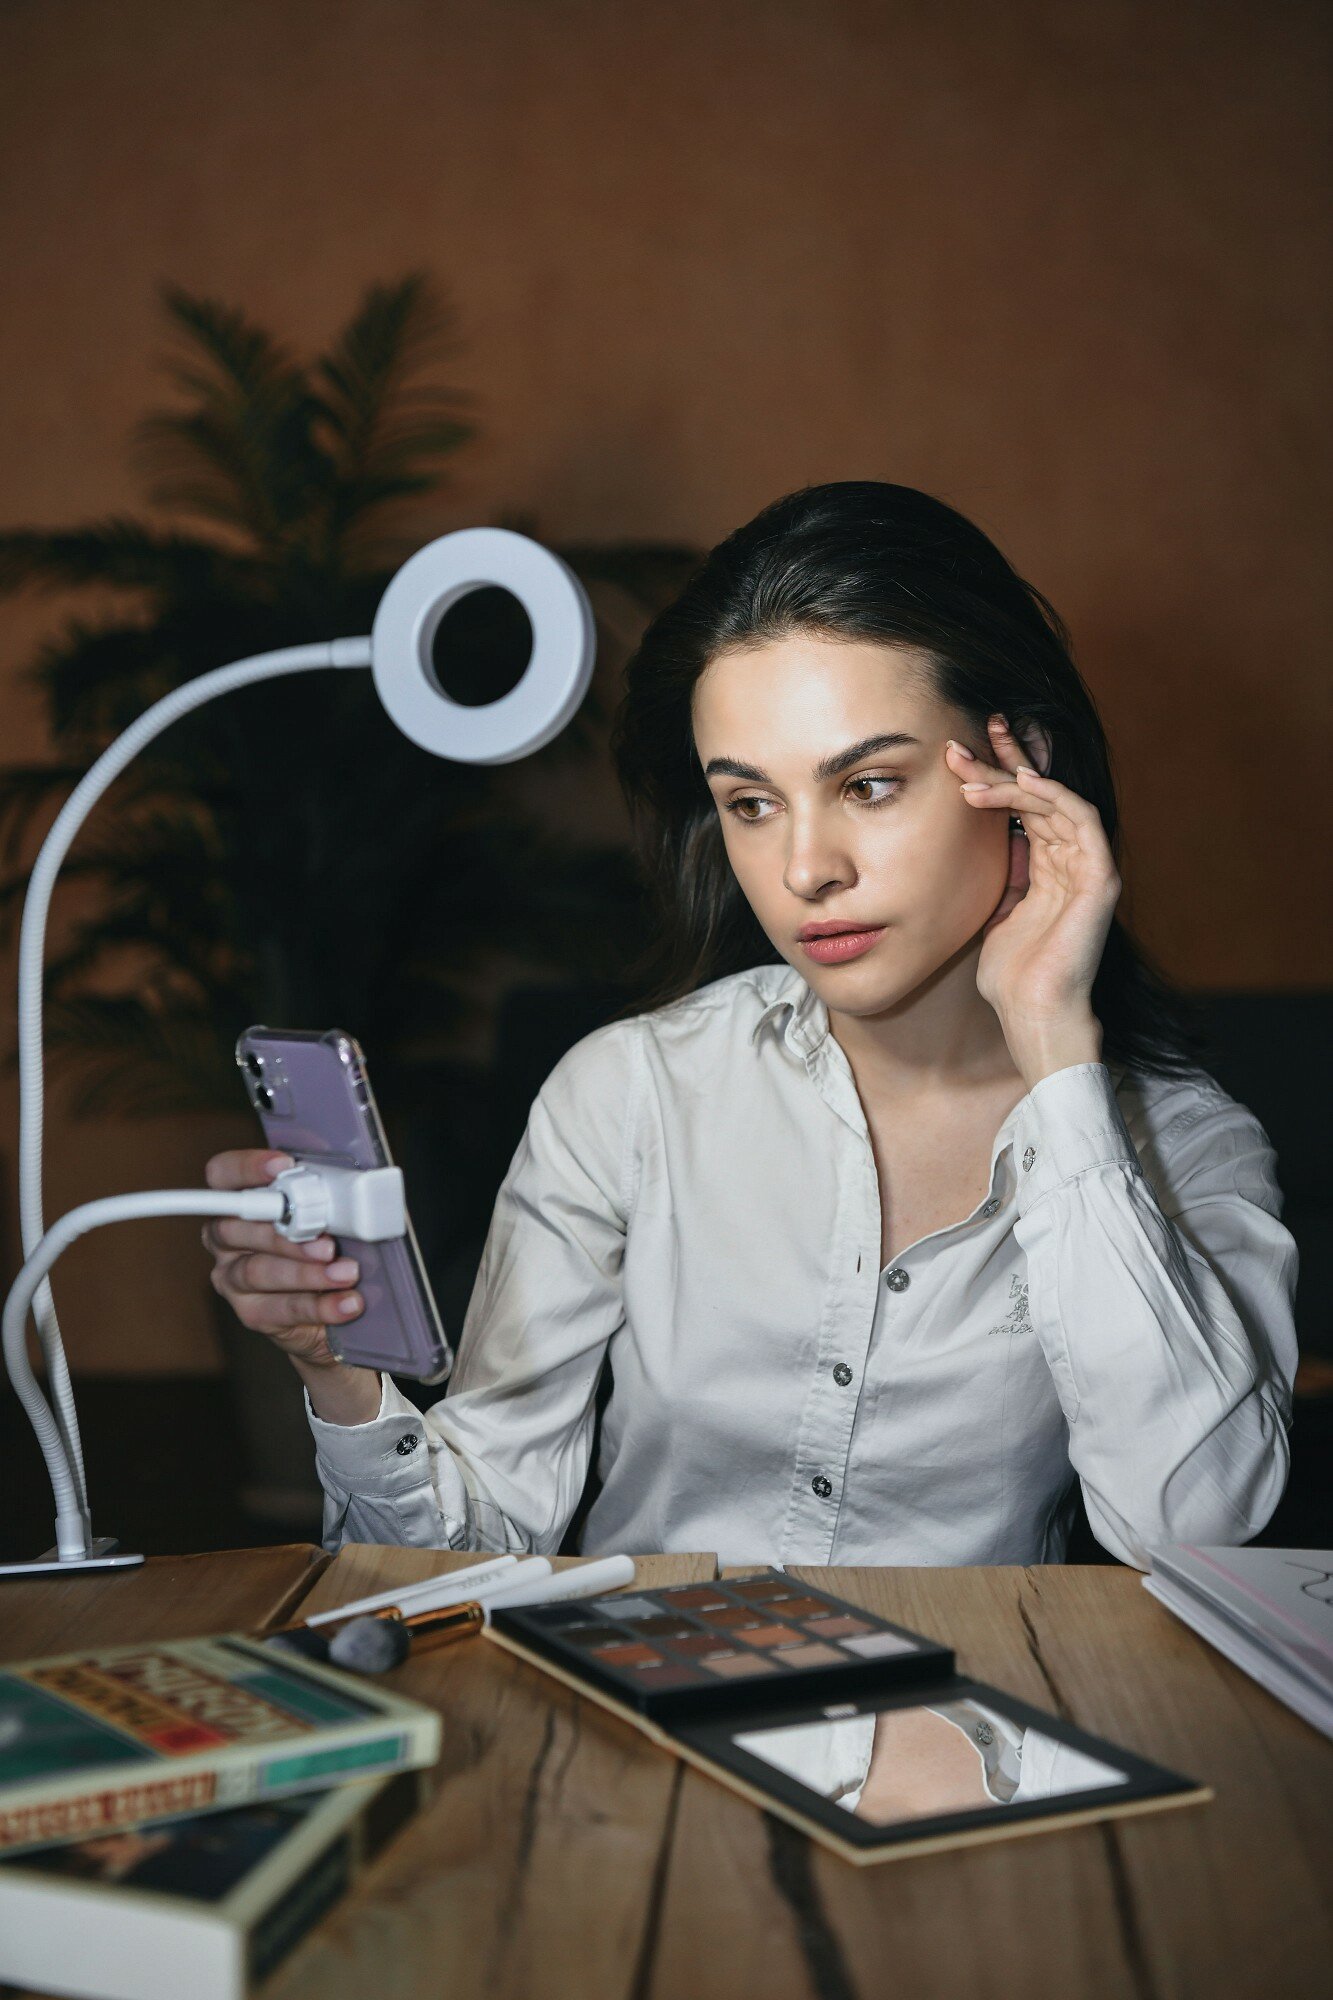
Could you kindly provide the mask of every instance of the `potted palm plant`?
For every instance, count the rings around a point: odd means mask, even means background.
[[[206,706],[150,745],[113,788],[73,851],[62,878],[81,890],[46,970],[46,1049],[66,1073],[74,1115],[234,1110],[238,1098],[231,1046],[247,1023],[349,1027],[366,1045],[399,1156],[412,1155],[413,1211],[445,1218],[422,1232],[425,1256],[443,1260],[478,1225],[467,1192],[487,1185],[465,1158],[486,1100],[485,1030],[497,998],[526,977],[614,981],[639,941],[641,899],[622,843],[582,841],[524,806],[552,770],[596,758],[605,712],[597,684],[569,729],[521,767],[449,764],[415,748],[386,719],[365,674],[334,673],[268,682]],[[450,315],[420,274],[370,288],[329,346],[305,358],[232,306],[166,288],[175,402],[142,421],[134,439],[150,502],[147,516],[0,533],[0,589],[88,590],[113,609],[70,615],[28,668],[41,690],[54,756],[0,769],[0,922],[13,934],[37,828],[105,745],[160,694],[222,663],[271,648],[367,631],[387,580],[410,548],[447,527],[451,462],[476,434],[469,396],[436,378],[453,338]],[[251,1439],[250,1482],[274,1513],[284,1485],[309,1496],[309,1444],[279,1356],[229,1324],[223,1336]],[[610,658],[697,558],[669,545],[562,548],[591,591]],[[517,607],[500,592],[479,591],[458,608],[450,638],[474,701],[516,679]]]

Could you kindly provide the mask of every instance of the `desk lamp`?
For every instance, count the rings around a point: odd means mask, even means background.
[[[3,1308],[3,1348],[9,1375],[39,1439],[56,1501],[56,1546],[31,1562],[0,1564],[0,1574],[69,1573],[138,1564],[143,1556],[121,1552],[114,1538],[93,1538],[74,1397],[47,1274],[75,1238],[111,1220],[164,1215],[230,1216],[266,1221],[298,1240],[311,1233],[309,1215],[321,1212],[335,1232],[355,1201],[360,1223],[386,1238],[406,1232],[400,1170],[376,1172],[370,1221],[355,1176],[328,1176],[306,1168],[290,1170],[270,1187],[244,1191],[170,1190],[112,1197],[81,1205],[45,1232],[41,1178],[43,1141],[42,976],[49,905],[58,869],[90,809],[141,748],[182,716],[221,694],[270,678],[317,669],[371,668],[379,697],[391,719],[419,747],[461,763],[498,764],[520,760],[550,742],[574,715],[589,685],[595,657],[595,626],[586,591],[566,564],[535,541],[505,529],[472,528],[443,536],[418,550],[393,577],[378,606],[370,635],[275,650],[207,672],[158,700],[103,752],[66,801],[39,851],[25,899],[19,951],[20,1214],[25,1261]],[[458,704],[443,691],[432,660],[441,621],[458,600],[482,587],[501,587],[521,603],[532,627],[532,655],[520,681],[500,699],[480,707]],[[30,1309],[34,1314],[51,1396],[49,1404],[30,1365],[25,1328]]]

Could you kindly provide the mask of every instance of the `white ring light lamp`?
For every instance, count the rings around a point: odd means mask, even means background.
[[[404,734],[427,751],[472,764],[515,762],[541,748],[564,729],[584,697],[595,655],[595,631],[590,603],[578,579],[558,557],[522,535],[498,528],[479,528],[453,533],[422,548],[395,574],[376,611],[371,640],[375,684],[386,711]],[[481,707],[456,703],[441,689],[432,663],[435,638],[448,611],[463,597],[483,586],[500,586],[521,602],[533,629],[532,655],[520,682],[502,698]]]
[[[29,1416],[45,1458],[56,1501],[56,1545],[32,1564],[0,1563],[0,1574],[119,1567],[143,1560],[92,1536],[78,1422],[47,1272],[73,1235],[113,1220],[149,1214],[241,1213],[270,1191],[229,1198],[187,1190],[120,1197],[84,1205],[47,1233],[43,1217],[42,978],[48,908],[59,867],[90,810],[138,752],[177,719],[218,695],[286,673],[370,666],[384,709],[408,739],[434,754],[472,764],[515,762],[543,747],[564,728],[583,700],[595,663],[595,626],[590,601],[575,574],[550,550],[508,529],[474,528],[446,535],[420,549],[393,578],[378,607],[371,637],[347,638],[263,654],[200,675],[156,702],[104,751],[69,797],[48,833],[32,870],[23,913],[19,954],[20,1217],[25,1261],[4,1308],[3,1349],[11,1380]],[[501,587],[520,601],[532,626],[532,654],[520,681],[500,700],[475,707],[454,702],[440,685],[433,662],[433,646],[446,612],[472,590]],[[26,1328],[29,1309],[35,1318],[54,1410],[34,1377],[27,1351]]]

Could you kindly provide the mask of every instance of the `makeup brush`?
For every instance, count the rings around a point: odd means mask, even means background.
[[[549,1559],[542,1557],[519,1559],[509,1555],[465,1570],[387,1591],[253,1635],[262,1643],[327,1664],[332,1633],[321,1628],[346,1623],[359,1614],[388,1612],[405,1618],[417,1612],[432,1612],[447,1605],[482,1600],[492,1593],[549,1578],[553,1569]]]
[[[377,1674],[393,1670],[413,1654],[424,1653],[479,1632],[489,1622],[492,1610],[507,1604],[547,1603],[601,1594],[634,1581],[635,1569],[632,1557],[618,1555],[542,1578],[519,1582],[482,1600],[403,1616],[394,1607],[348,1621],[328,1642],[328,1663],[362,1673]]]

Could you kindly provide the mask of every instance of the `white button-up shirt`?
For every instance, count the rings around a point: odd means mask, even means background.
[[[1201,1071],[1179,1080],[1110,1075],[1104,1064],[1075,1065],[1041,1080],[995,1134],[987,1198],[969,1215],[920,1239],[881,1269],[881,1193],[864,1109],[823,1001],[794,968],[777,963],[726,976],[663,1008],[596,1029],[563,1055],[541,1088],[498,1195],[448,1392],[423,1415],[385,1378],[379,1415],[356,1427],[311,1420],[326,1499],[325,1539],[554,1553],[586,1484],[602,1363],[613,1371],[597,1466],[603,1484],[584,1525],[583,1553],[715,1550],[723,1561],[828,1564],[1027,1564],[1062,1559],[1077,1475],[1097,1539],[1140,1568],[1157,1543],[1240,1544],[1267,1523],[1287,1480],[1296,1251],[1281,1221],[1273,1152],[1259,1123]]]

